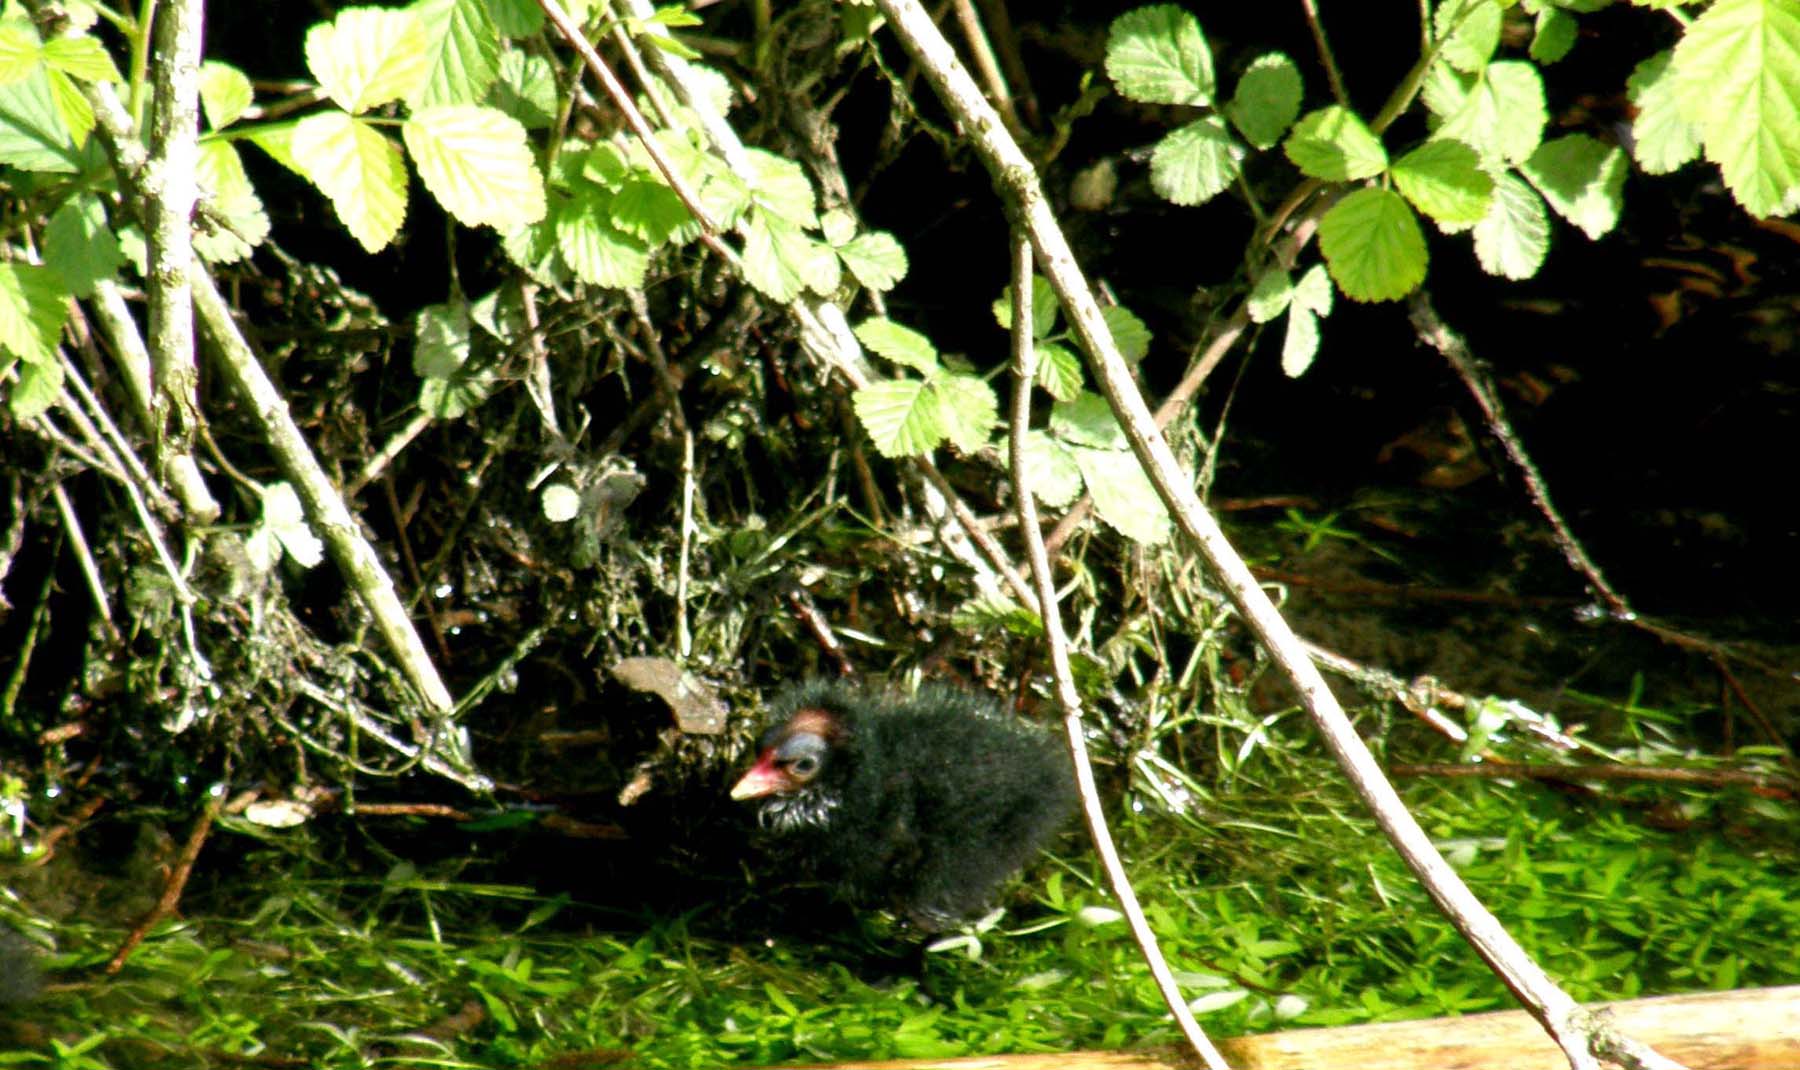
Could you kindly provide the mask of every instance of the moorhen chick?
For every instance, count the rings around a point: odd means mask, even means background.
[[[1066,753],[1053,735],[1007,714],[990,699],[952,687],[929,684],[910,698],[841,681],[815,680],[789,689],[772,701],[758,757],[729,793],[735,800],[756,800],[758,820],[787,856],[852,904],[885,908],[925,931],[940,931],[981,914],[997,887],[1020,869],[1075,808],[1076,795]]]

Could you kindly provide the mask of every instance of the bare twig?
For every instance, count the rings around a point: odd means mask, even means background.
[[[112,641],[117,644],[121,638],[114,622],[104,583],[72,505],[62,484],[58,482],[51,490],[65,531],[76,554],[76,558],[87,584],[91,599]]]
[[[1013,388],[1010,427],[1010,453],[1015,505],[1040,608],[1040,617],[1049,649],[1065,731],[1085,819],[1111,887],[1166,1004],[1192,1048],[1211,1070],[1225,1070],[1226,1064],[1191,1013],[1136,896],[1111,837],[1086,748],[1081,702],[1073,677],[1067,638],[1063,630],[1051,565],[1042,537],[1026,463],[1026,445],[1036,361],[1029,299],[1014,298],[1012,322]],[[1014,240],[1012,294],[1022,295],[1030,293],[1033,251],[1021,232]]]
[[[1316,0],[1300,0],[1309,27],[1313,36],[1335,100],[1342,108],[1351,108],[1351,102],[1318,12]]]
[[[986,164],[1020,225],[1028,232],[1039,264],[1068,316],[1092,370],[1133,449],[1173,518],[1219,577],[1234,604],[1296,688],[1328,746],[1383,829],[1446,916],[1560,1045],[1575,1070],[1598,1068],[1596,1053],[1619,1051],[1617,1032],[1578,1005],[1526,954],[1447,863],[1406,808],[1338,704],[1310,657],[1197,497],[1189,479],[1157,428],[1101,315],[1099,307],[1045,197],[1035,171],[917,0],[876,0],[904,47],[917,61]]]
[[[1389,771],[1394,776],[1424,776],[1449,778],[1522,779],[1565,782],[1582,781],[1630,781],[1686,784],[1715,787],[1735,785],[1792,799],[1800,792],[1800,778],[1785,774],[1735,770],[1715,770],[1596,764],[1564,765],[1488,761],[1480,763],[1416,763],[1391,765]]]
[[[163,891],[156,904],[130,931],[104,969],[105,974],[115,975],[121,970],[133,951],[157,924],[174,913],[197,858],[226,799],[226,793],[219,787],[215,787],[207,806],[194,825],[179,857],[167,877]]]
[[[952,6],[978,72],[986,84],[989,97],[1015,140],[1023,143],[1029,139],[1015,109],[1011,93],[972,0],[953,0]]]

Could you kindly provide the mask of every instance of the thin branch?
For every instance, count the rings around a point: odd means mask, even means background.
[[[1026,447],[1030,418],[1030,399],[1037,357],[1031,320],[1031,301],[1014,298],[1012,322],[1013,387],[1010,427],[1010,460],[1016,510],[1027,553],[1064,719],[1065,733],[1085,819],[1111,887],[1166,1004],[1192,1048],[1211,1070],[1226,1070],[1226,1064],[1191,1013],[1138,900],[1112,840],[1087,751],[1080,696],[1074,682],[1067,638],[1062,625],[1050,560],[1045,549],[1027,469]],[[1014,240],[1011,292],[1017,296],[1030,293],[1032,270],[1032,247],[1021,232]]]
[[[213,788],[209,803],[198,819],[166,880],[162,894],[149,912],[133,927],[104,968],[106,974],[115,975],[121,970],[133,951],[157,923],[173,914],[200,852],[226,799],[222,786]]]
[[[1316,0],[1300,0],[1310,30],[1313,36],[1335,100],[1341,107],[1351,109],[1350,99],[1318,12]]]
[[[987,87],[988,95],[1013,137],[1022,143],[1029,139],[1015,109],[1011,93],[977,11],[972,0],[953,0],[952,6],[977,70]]]
[[[69,539],[86,582],[92,602],[111,640],[116,644],[122,639],[115,625],[106,593],[106,587],[73,507],[63,486],[59,481],[51,489],[64,530]]]
[[[1623,781],[1669,783],[1717,787],[1736,785],[1791,799],[1800,793],[1800,778],[1785,774],[1737,770],[1717,770],[1586,764],[1576,765],[1532,764],[1512,762],[1484,762],[1478,763],[1415,763],[1390,765],[1390,774],[1397,776],[1422,776],[1452,778],[1519,779],[1566,782],[1583,781]]]
[[[1446,862],[1406,808],[1342,710],[1307,653],[1203,505],[1152,418],[1030,164],[917,0],[876,0],[904,47],[917,61],[989,169],[1014,216],[1029,234],[1039,264],[1068,316],[1097,379],[1134,451],[1179,527],[1207,561],[1247,623],[1296,687],[1328,746],[1383,829],[1440,908],[1513,993],[1534,1013],[1577,1070],[1598,1068],[1596,1052],[1617,1050],[1616,1032],[1565,994],[1524,951]]]

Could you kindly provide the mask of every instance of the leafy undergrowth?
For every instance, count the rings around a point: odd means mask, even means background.
[[[50,993],[28,1009],[36,1041],[0,1063],[113,1068],[299,1058],[318,1066],[704,1066],[1106,1048],[1174,1042],[1176,1037],[1124,927],[1104,907],[1089,857],[1044,862],[999,928],[980,934],[980,954],[908,955],[906,940],[878,923],[812,940],[749,934],[721,941],[709,913],[627,919],[525,887],[436,880],[404,864],[376,885],[291,873],[262,880],[261,908],[246,918],[195,917],[155,933],[116,980],[68,981],[109,957],[119,931],[63,922]],[[1126,817],[1120,836],[1154,923],[1206,1027],[1216,1034],[1502,1009],[1509,1001],[1335,786],[1230,795],[1200,823],[1146,811]],[[1410,803],[1467,879],[1549,971],[1582,1000],[1796,982],[1800,903],[1786,894],[1800,875],[1788,814],[1747,796],[1715,798],[1703,820],[1678,831],[1652,827],[1630,797],[1575,802],[1540,787],[1462,781],[1410,783]],[[1320,767],[1303,784],[1337,783]]]

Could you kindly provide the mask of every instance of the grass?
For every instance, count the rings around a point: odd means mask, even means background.
[[[0,1056],[5,1065],[103,1068],[297,1059],[318,1066],[708,1066],[1064,1050],[1173,1042],[1176,1038],[1122,924],[1106,921],[1090,858],[1078,853],[1038,872],[1034,895],[981,940],[981,956],[893,957],[905,941],[878,921],[836,934],[722,937],[708,913],[624,919],[522,886],[454,881],[399,865],[378,882],[323,879],[300,862],[280,873],[272,856],[244,916],[192,918],[155,933],[116,979],[63,982],[28,1010],[42,1032],[31,1046]],[[1148,812],[1128,814],[1119,833],[1155,926],[1208,1028],[1221,1036],[1274,1027],[1342,1024],[1504,1008],[1508,1000],[1321,766],[1294,781],[1307,789],[1234,795],[1210,826]],[[1800,936],[1800,903],[1787,894],[1800,876],[1788,811],[1748,797],[1710,796],[1704,823],[1681,830],[1654,828],[1631,796],[1574,802],[1537,785],[1413,781],[1409,802],[1473,887],[1548,970],[1582,1000],[1800,981],[1792,950]],[[66,921],[56,929],[59,979],[104,962],[121,935],[117,929]]]

